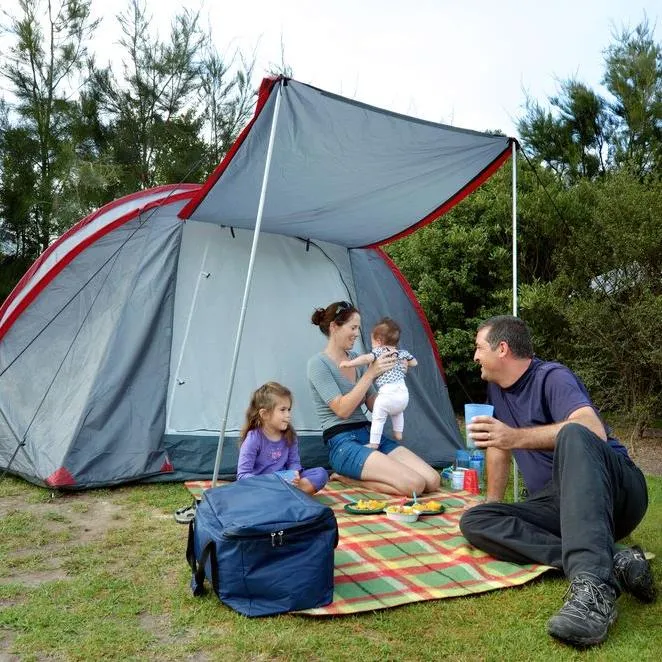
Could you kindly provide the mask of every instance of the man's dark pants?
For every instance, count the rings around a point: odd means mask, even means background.
[[[578,424],[568,424],[558,433],[554,455],[552,480],[544,489],[523,502],[514,504],[492,503],[477,506],[464,513],[460,525],[463,534],[474,546],[501,560],[520,564],[535,563],[561,568],[570,580],[579,573],[590,572],[604,581],[611,582],[615,541],[631,533],[643,518],[648,504],[647,486],[643,474],[630,459],[616,452],[587,428]]]

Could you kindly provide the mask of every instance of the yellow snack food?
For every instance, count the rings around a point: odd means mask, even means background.
[[[432,500],[424,503],[418,503],[413,505],[412,508],[417,512],[436,512],[441,510],[442,506],[441,502]]]
[[[383,509],[385,505],[385,501],[371,500],[359,500],[351,504],[353,509],[360,510],[376,510]]]

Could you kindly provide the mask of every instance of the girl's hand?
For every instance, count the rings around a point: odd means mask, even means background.
[[[349,362],[349,361],[344,360],[339,363],[339,368],[345,368],[350,367]]]
[[[299,484],[301,480],[299,471],[295,471],[295,475],[291,482],[292,485],[298,487]]]

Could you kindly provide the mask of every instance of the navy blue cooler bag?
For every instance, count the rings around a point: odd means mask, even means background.
[[[189,527],[187,558],[193,573],[191,584],[194,596],[204,593],[204,580],[208,579],[219,599],[226,605],[247,616],[261,616],[323,606],[332,602],[334,575],[334,550],[338,542],[338,530],[334,512],[275,474],[243,479],[229,485],[206,490]]]

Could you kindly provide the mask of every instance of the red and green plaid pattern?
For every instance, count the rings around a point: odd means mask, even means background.
[[[466,595],[519,585],[531,580],[548,570],[548,566],[530,565],[522,566],[499,561],[469,545],[460,533],[458,524],[463,510],[477,502],[475,497],[465,492],[442,492],[425,496],[425,500],[438,499],[445,505],[445,512],[439,515],[420,517],[415,523],[403,523],[388,519],[385,514],[369,515],[351,515],[344,510],[344,505],[359,499],[377,499],[399,504],[401,499],[349,487],[338,482],[330,482],[316,498],[333,509],[339,526],[340,538],[335,554],[335,581],[333,602],[325,607],[305,610],[299,613],[320,616],[330,616],[382,609],[413,602]],[[210,485],[210,481],[192,481],[185,484],[195,497]]]

